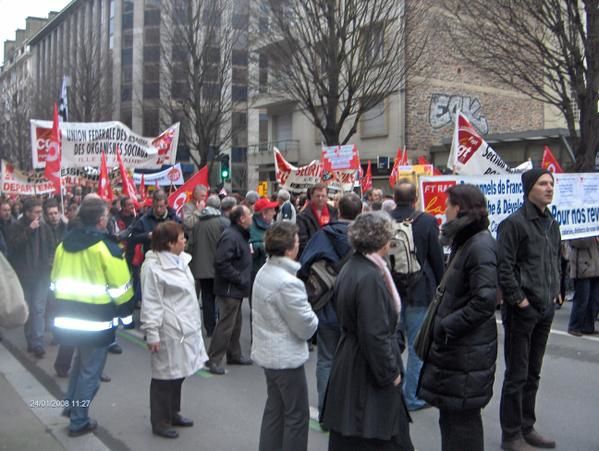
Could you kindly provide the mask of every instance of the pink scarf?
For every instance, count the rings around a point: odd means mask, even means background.
[[[400,296],[397,290],[391,274],[389,270],[385,260],[377,253],[372,253],[365,256],[376,265],[380,270],[383,276],[385,284],[387,288],[393,299],[394,303],[395,310],[399,316],[401,309],[401,301]]]

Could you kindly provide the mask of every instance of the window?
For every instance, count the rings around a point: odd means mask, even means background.
[[[247,114],[244,112],[232,112],[232,146],[237,147],[247,147]]]
[[[203,86],[202,90],[204,99],[211,100],[219,99],[221,94],[221,88],[219,84],[217,83],[207,83]]]
[[[379,24],[374,24],[363,30],[365,36],[364,40],[363,53],[364,59],[371,63],[380,62],[384,56],[384,28]]]
[[[232,72],[232,80],[234,84],[247,84],[248,80],[248,69],[243,67],[233,67]]]
[[[235,65],[240,65],[247,66],[248,64],[248,52],[244,50],[233,50],[232,53],[232,64]]]
[[[231,150],[231,159],[232,163],[245,163],[247,160],[247,147],[243,146],[236,146],[234,144]]]
[[[144,45],[148,46],[152,46],[159,45],[160,43],[160,29],[158,28],[145,28],[144,33]]]
[[[128,30],[133,28],[133,11],[132,9],[130,13],[125,13],[124,11],[122,18],[122,29],[124,30]]]
[[[144,82],[155,82],[159,81],[160,77],[160,69],[159,65],[155,64],[146,64],[148,65],[144,65],[143,78]]]
[[[206,62],[210,63],[219,64],[220,62],[220,49],[217,47],[210,47],[206,49],[206,54],[205,58]]]
[[[154,46],[150,47],[144,47],[144,62],[159,62],[160,60],[160,47]]]
[[[126,69],[122,71],[122,82],[124,85],[127,84],[131,84],[132,82],[132,70],[130,70]]]
[[[388,136],[388,123],[386,102],[383,100],[363,114],[360,121],[360,136],[363,138]]]
[[[171,94],[173,99],[180,100],[186,99],[186,95],[189,91],[188,84],[185,82],[177,81],[173,81],[172,84]]]
[[[160,25],[160,11],[159,9],[155,9],[149,10],[146,9],[144,12],[144,25],[147,26],[156,26]]]
[[[248,28],[249,22],[249,16],[245,14],[233,14],[232,19],[233,28],[237,30],[245,30]]]
[[[121,58],[121,64],[124,66],[128,65],[132,65],[132,57],[133,55],[132,48],[130,48],[124,49],[126,48],[122,49]]]
[[[122,33],[122,48],[132,48],[133,44],[133,35],[132,30],[127,30]]]
[[[132,97],[132,89],[130,85],[126,86],[122,86],[121,93],[121,101],[130,101]]]
[[[143,114],[143,136],[156,136],[159,132],[159,112],[157,108],[144,107]]]
[[[232,88],[232,100],[235,102],[243,102],[247,101],[248,92],[247,87],[248,86],[241,86],[233,85]]]
[[[143,95],[144,99],[158,99],[159,97],[160,91],[160,87],[159,83],[144,83],[143,86]]]
[[[128,126],[130,129],[132,126],[132,113],[131,109],[124,109],[124,107],[121,111],[121,122]]]

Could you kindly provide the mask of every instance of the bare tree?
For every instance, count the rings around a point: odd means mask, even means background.
[[[451,0],[442,0],[449,19],[446,29],[464,58],[480,69],[492,73],[508,85],[528,95],[532,98],[557,107],[565,119],[569,132],[575,143],[576,171],[594,171],[596,154],[599,148],[599,5],[597,0],[473,0],[466,2]]]
[[[320,131],[327,145],[346,144],[356,132],[359,122],[364,113],[404,86],[406,78],[417,65],[428,40],[428,32],[421,26],[429,1],[407,2],[392,0],[265,0],[254,34],[265,38],[255,44],[263,59],[268,59],[269,93],[297,102],[303,112]]]
[[[160,31],[165,34],[161,38],[162,77],[164,77],[167,95],[161,95],[160,108],[169,121],[181,121],[181,139],[190,146],[191,150],[199,152],[199,160],[190,152],[191,157],[199,168],[209,163],[209,173],[212,173],[212,167],[224,146],[229,143],[232,135],[231,118],[234,106],[231,95],[231,87],[232,53],[236,36],[231,20],[233,5],[232,0],[166,0],[162,2],[163,16],[168,22]]]
[[[23,169],[31,168],[31,148],[30,125],[32,91],[30,78],[26,77],[17,84],[13,84],[3,89],[0,95],[0,157],[6,160],[17,164]]]
[[[102,40],[92,32],[83,34],[78,41],[74,56],[65,67],[65,75],[70,76],[70,84],[68,93],[69,121],[74,122],[95,122],[111,120],[113,107],[112,94],[112,80],[111,59],[101,53]]]

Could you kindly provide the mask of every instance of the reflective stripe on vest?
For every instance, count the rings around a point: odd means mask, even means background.
[[[68,295],[73,296],[82,295],[92,297],[99,297],[107,295],[112,298],[115,299],[124,294],[131,288],[131,280],[119,287],[113,288],[108,288],[104,285],[93,284],[70,279],[60,279],[50,285],[50,289],[60,295]]]
[[[133,316],[131,315],[128,316],[123,318],[120,318],[120,322],[121,321],[123,325],[130,325],[133,321]]]
[[[80,331],[93,332],[97,332],[112,329],[113,327],[113,321],[94,321],[84,320],[76,318],[60,317],[56,317],[54,320],[54,326],[61,329],[75,330]]]

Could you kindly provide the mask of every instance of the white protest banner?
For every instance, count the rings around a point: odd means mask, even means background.
[[[319,161],[315,160],[305,166],[300,167],[296,167],[287,162],[277,147],[273,148],[275,160],[275,167],[276,179],[282,188],[294,193],[304,192],[313,185],[320,182],[321,178],[321,166]]]
[[[356,174],[357,170],[338,170],[329,172],[323,171],[322,176],[322,183],[326,184],[329,189],[337,191],[349,192],[352,191],[357,179]]]
[[[444,176],[420,177],[420,189],[421,209],[435,216],[440,225],[446,220],[445,215],[446,189],[457,184],[468,183],[477,185],[485,195],[489,212],[490,230],[495,237],[498,225],[508,216],[522,206],[524,200],[520,174],[501,174],[503,175],[472,176],[452,175]],[[563,240],[599,235],[599,173],[582,173],[578,174],[554,174],[555,182],[554,199],[549,208],[560,227]]]
[[[448,168],[452,169],[455,174],[468,175],[480,175],[499,174],[520,173],[532,168],[532,163],[526,162],[516,168],[510,168],[503,160],[488,144],[480,135],[464,115],[459,112],[456,117],[456,124],[453,137],[452,144],[447,164]]]
[[[160,186],[181,185],[185,182],[184,180],[180,163],[157,173],[144,174],[144,184],[154,185],[158,184]],[[133,175],[134,183],[137,185],[141,185],[142,173],[134,173]]]
[[[347,145],[323,147],[321,156],[322,176],[322,182],[326,184],[329,189],[341,191],[352,191],[356,181],[356,173],[360,168],[360,160],[358,150],[356,146],[352,144]]]
[[[105,152],[108,166],[113,167],[117,165],[116,150],[119,146],[126,167],[132,169],[142,168],[159,169],[165,164],[171,164],[175,163],[179,132],[179,123],[175,124],[156,137],[143,137],[134,133],[130,129],[120,122],[114,122],[86,123],[64,122],[60,124],[62,143],[62,167],[83,167],[88,166],[99,167],[101,163],[101,151]],[[31,127],[32,159],[34,168],[44,168],[50,141],[51,121],[32,120],[30,122]]]
[[[0,191],[5,194],[9,194],[27,196],[34,196],[34,195],[51,193],[55,191],[54,184],[46,179],[41,179],[35,176],[31,176],[15,168],[10,164],[2,160],[1,165],[1,180]]]

